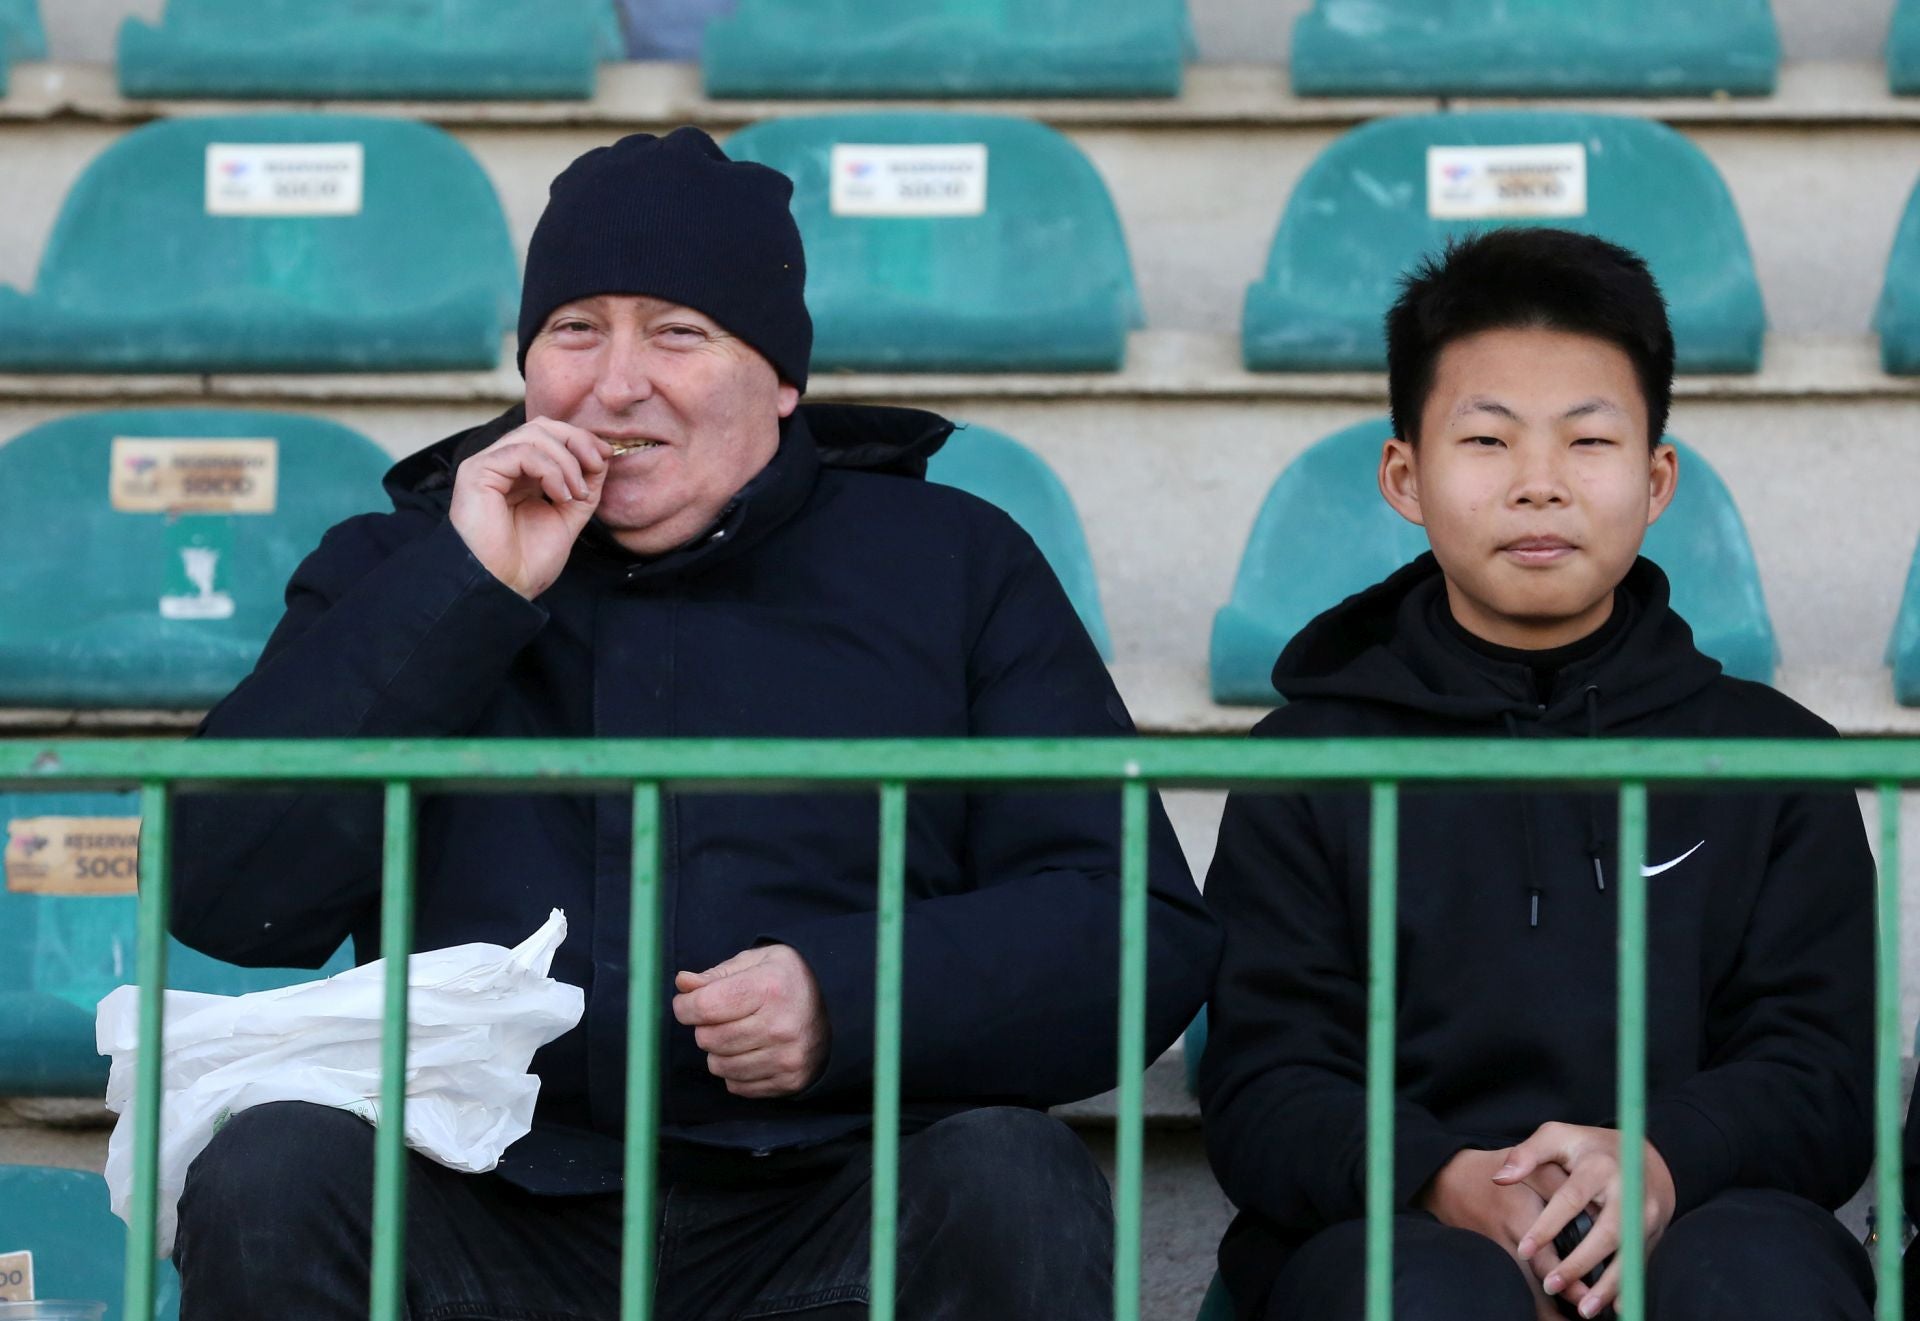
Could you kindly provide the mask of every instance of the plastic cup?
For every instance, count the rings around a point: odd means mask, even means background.
[[[108,1304],[103,1302],[74,1300],[47,1299],[23,1302],[0,1302],[0,1321],[104,1321]]]

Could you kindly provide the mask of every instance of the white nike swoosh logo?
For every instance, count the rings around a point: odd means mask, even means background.
[[[1677,866],[1689,858],[1705,845],[1704,839],[1684,853],[1665,863],[1653,866],[1642,865],[1642,876],[1650,878],[1661,874]]]

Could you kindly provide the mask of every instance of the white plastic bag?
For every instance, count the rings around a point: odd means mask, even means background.
[[[177,1225],[177,1206],[189,1165],[231,1115],[251,1106],[295,1099],[345,1109],[377,1126],[385,959],[322,980],[234,997],[167,990],[157,1237],[160,1256],[170,1255]],[[538,930],[512,951],[486,942],[418,953],[409,957],[409,1029],[405,1139],[408,1146],[457,1171],[482,1172],[495,1168],[506,1147],[529,1132],[540,1081],[527,1071],[536,1049],[576,1026],[584,1010],[584,992],[547,976],[555,953],[567,935],[564,913],[556,908]],[[122,985],[99,1002],[96,1027],[99,1052],[113,1056],[105,1105],[120,1116],[110,1138],[105,1172],[113,1211],[126,1220],[132,1191],[133,1103],[138,1055],[139,988]]]

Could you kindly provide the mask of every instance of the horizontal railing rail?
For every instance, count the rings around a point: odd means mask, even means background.
[[[416,803],[421,792],[619,792],[632,795],[634,823],[621,1321],[651,1316],[659,1039],[661,794],[710,790],[867,789],[878,793],[876,1023],[873,1111],[871,1317],[892,1321],[898,1165],[902,950],[909,789],[1116,787],[1120,797],[1120,935],[1114,1311],[1117,1321],[1137,1321],[1140,1310],[1149,794],[1160,789],[1364,788],[1371,808],[1367,1079],[1368,1321],[1391,1318],[1397,841],[1401,785],[1618,786],[1618,1112],[1625,1161],[1623,1206],[1642,1202],[1646,1031],[1646,883],[1643,874],[1649,787],[1672,793],[1771,783],[1873,789],[1879,802],[1876,1142],[1880,1321],[1902,1318],[1901,1286],[1899,856],[1901,787],[1920,782],[1920,740],[1284,740],[1128,738],[1069,740],[864,740],[0,741],[0,792],[138,789],[142,819],[138,953],[141,1017],[134,1118],[136,1141],[125,1304],[129,1318],[153,1316],[161,1092],[156,1061],[163,1037],[170,808],[174,792],[275,785],[380,787],[384,796],[382,949],[412,949]],[[404,1314],[406,963],[387,961],[370,1317],[396,1321]],[[1622,1218],[1620,1318],[1644,1318],[1644,1227],[1631,1215]]]

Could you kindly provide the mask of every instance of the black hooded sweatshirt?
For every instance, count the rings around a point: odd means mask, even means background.
[[[1732,1186],[1776,1187],[1834,1208],[1858,1189],[1871,1163],[1873,868],[1856,800],[1849,792],[1747,789],[1649,796],[1649,1138],[1673,1173],[1680,1214]],[[1465,789],[1406,790],[1400,820],[1395,1193],[1406,1207],[1457,1150],[1509,1147],[1548,1121],[1615,1127],[1615,796],[1610,793]],[[1331,791],[1231,796],[1205,893],[1228,942],[1212,1001],[1200,1091],[1212,1166],[1240,1214],[1221,1248],[1222,1270],[1242,1316],[1258,1307],[1289,1252],[1317,1229],[1364,1215],[1368,816],[1365,793]],[[1833,737],[1834,729],[1771,688],[1723,676],[1669,606],[1666,576],[1642,558],[1622,582],[1610,622],[1554,674],[1476,644],[1451,620],[1439,566],[1429,554],[1312,621],[1280,655],[1273,682],[1288,702],[1254,729],[1255,737]]]

